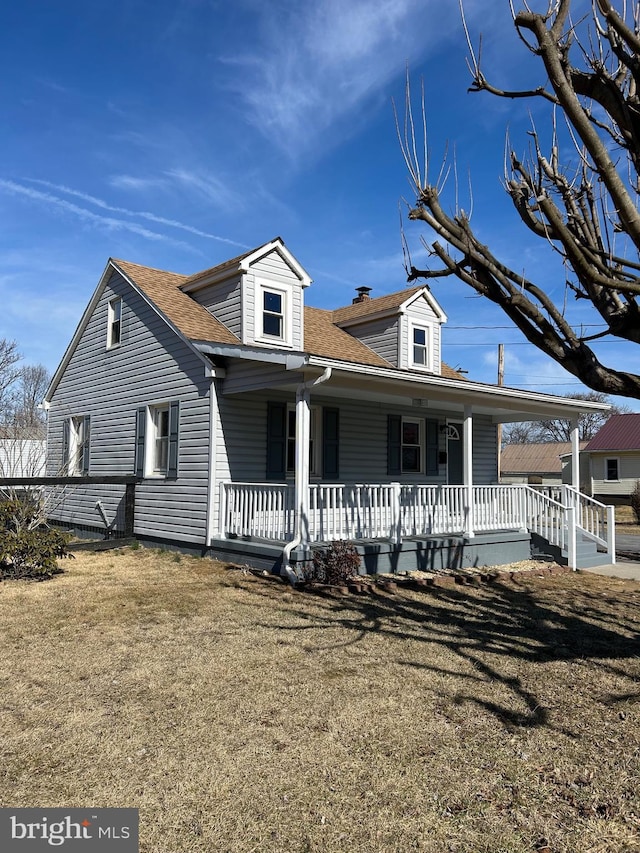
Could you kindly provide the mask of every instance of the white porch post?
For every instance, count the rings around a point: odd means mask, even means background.
[[[310,479],[309,458],[310,436],[310,389],[304,386],[298,388],[296,395],[296,434],[295,457],[295,504],[298,515],[298,523],[297,527],[300,537],[300,546],[305,550],[309,544],[309,487]]]
[[[572,486],[576,491],[580,491],[580,463],[579,454],[580,450],[579,443],[579,422],[577,417],[572,419],[571,424],[571,443],[572,465]]]
[[[463,482],[465,489],[466,498],[465,503],[465,535],[471,539],[474,535],[474,512],[473,489],[473,427],[472,408],[469,404],[464,406],[463,437]]]

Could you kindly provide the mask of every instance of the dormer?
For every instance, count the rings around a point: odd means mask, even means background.
[[[303,322],[304,290],[311,282],[311,278],[286,247],[280,237],[260,247],[211,269],[191,276],[180,288],[201,304],[232,331],[244,345],[295,350],[303,350],[304,331]]]
[[[441,375],[441,325],[447,321],[447,317],[427,286],[422,286],[376,298],[371,297],[371,288],[361,287],[356,289],[357,294],[351,305],[333,312],[333,319],[336,324],[364,343],[396,367],[408,370]]]

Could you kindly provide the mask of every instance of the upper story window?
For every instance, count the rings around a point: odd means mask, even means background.
[[[292,344],[292,292],[287,286],[268,282],[261,282],[257,284],[255,307],[255,340],[268,344],[279,346]]]
[[[605,480],[611,481],[615,481],[619,480],[619,460],[616,458],[607,458],[605,461]]]
[[[108,348],[119,345],[121,341],[122,303],[122,299],[118,297],[110,300],[108,307],[108,323],[107,344]]]
[[[262,326],[264,335],[276,337],[282,339],[284,335],[284,301],[282,293],[265,289],[263,292],[263,319]]]
[[[428,347],[429,337],[427,328],[423,327],[413,326],[413,364],[416,366],[425,367],[429,367]]]

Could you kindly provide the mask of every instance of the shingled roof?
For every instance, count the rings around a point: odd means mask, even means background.
[[[252,253],[248,252],[240,256],[194,276],[189,276],[148,267],[122,260],[112,259],[112,264],[137,286],[162,313],[177,330],[190,340],[217,343],[239,344],[240,340],[221,322],[190,296],[180,289],[213,272],[235,267],[239,261]],[[305,351],[312,355],[359,364],[390,368],[391,364],[362,342],[342,329],[337,324],[337,318],[346,319],[394,309],[423,288],[417,287],[362,302],[334,311],[305,307],[305,332],[304,343]],[[462,380],[464,376],[443,363],[440,374],[446,378]]]
[[[201,305],[179,289],[189,277],[183,275],[155,269],[120,260],[113,260],[113,264],[119,269],[144,292],[178,330],[189,339],[210,341],[218,343],[239,343],[239,339],[223,324]]]
[[[333,322],[339,324],[343,322],[354,320],[372,314],[383,313],[398,308],[412,296],[424,289],[424,285],[419,287],[409,288],[390,294],[379,297],[362,300],[341,308],[336,309],[332,312],[333,318]]]
[[[304,340],[305,350],[315,355],[351,362],[390,368],[390,363],[360,341],[334,324],[332,317],[332,311],[308,307],[305,307],[304,323]]]

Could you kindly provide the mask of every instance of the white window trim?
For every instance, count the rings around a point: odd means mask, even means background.
[[[408,362],[411,368],[417,370],[431,372],[433,371],[433,329],[432,324],[410,321],[409,325],[408,344]],[[414,361],[414,331],[417,329],[425,332],[425,353],[426,359],[424,364]]]
[[[620,482],[620,457],[605,457],[604,461],[603,482]],[[616,478],[608,478],[608,464],[611,460],[616,462],[617,476]]]
[[[169,412],[170,406],[169,402],[164,402],[160,403],[147,405],[147,422],[145,436],[145,468],[144,477],[149,478],[166,479],[168,474],[169,452]],[[164,469],[159,469],[155,467],[156,455],[156,442],[157,438],[156,429],[156,414],[162,411],[167,411],[167,430],[166,441],[167,447],[166,454],[167,460]]]
[[[83,461],[84,445],[86,438],[84,434],[84,430],[85,420],[84,416],[73,416],[69,417],[68,448],[67,470],[69,476],[81,476],[83,472]]]
[[[255,294],[254,337],[257,342],[271,346],[293,348],[293,295],[291,287],[285,284],[273,282],[266,280],[257,280]],[[283,335],[279,337],[263,334],[263,308],[265,291],[279,294],[282,298]]]
[[[113,349],[119,347],[122,341],[122,325],[123,301],[121,297],[116,296],[109,300],[108,307],[107,338],[106,349]],[[119,327],[118,342],[113,342],[113,329],[115,321],[115,304],[119,304],[120,308]]]
[[[423,474],[425,470],[425,455],[426,433],[424,423],[424,418],[406,416],[402,416],[401,420],[400,435],[400,469],[402,474]],[[410,447],[419,446],[419,468],[417,471],[411,470],[405,470],[403,463],[403,450],[405,446]],[[404,423],[418,424],[418,445],[407,444],[403,441]]]

